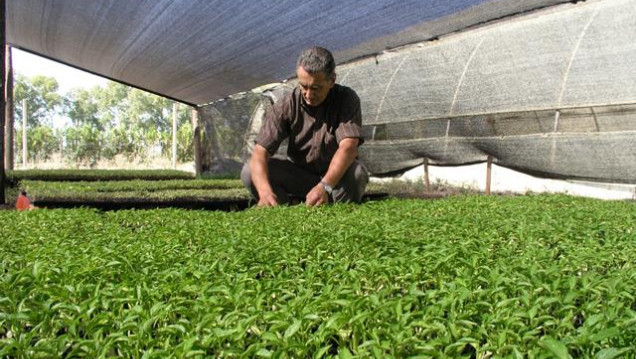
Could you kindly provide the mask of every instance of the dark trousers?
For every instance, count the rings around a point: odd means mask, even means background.
[[[319,175],[309,172],[288,160],[273,158],[268,161],[268,175],[271,186],[278,199],[279,204],[289,204],[293,198],[304,202],[306,196],[311,189],[319,183],[321,179]],[[334,188],[328,202],[360,202],[369,179],[368,173],[366,169],[357,159],[347,170],[338,184]],[[252,182],[251,172],[248,164],[245,164],[241,172],[241,178],[245,186],[251,193],[255,199],[258,199],[258,194]]]

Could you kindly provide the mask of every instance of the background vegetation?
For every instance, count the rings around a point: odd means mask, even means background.
[[[48,160],[55,154],[59,154],[63,161],[74,166],[94,166],[98,161],[113,160],[117,154],[129,160],[153,158],[159,156],[170,157],[172,142],[172,114],[174,101],[114,82],[110,82],[105,86],[96,86],[91,89],[76,88],[65,94],[59,93],[59,86],[55,78],[40,75],[30,78],[17,74],[15,78],[14,95],[15,132],[14,137],[15,151],[14,161],[20,164],[22,149],[22,100],[25,99],[27,104],[27,140],[28,162],[32,164]],[[178,112],[178,142],[177,153],[178,161],[184,162],[193,160],[193,140],[192,125],[190,121],[190,108],[180,104]]]

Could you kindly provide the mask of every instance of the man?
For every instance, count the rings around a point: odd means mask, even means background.
[[[257,200],[259,206],[272,206],[289,203],[291,197],[304,198],[307,206],[315,206],[333,202],[360,202],[369,178],[366,169],[357,159],[357,147],[362,144],[360,99],[352,89],[336,84],[335,62],[331,53],[320,46],[303,50],[297,61],[298,87],[275,103],[266,116],[259,134],[256,139],[251,159],[243,168],[241,175],[243,182]],[[289,139],[286,159],[272,158],[284,139]]]

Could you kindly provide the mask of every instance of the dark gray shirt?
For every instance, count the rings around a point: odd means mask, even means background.
[[[297,86],[293,91],[286,93],[268,112],[255,142],[265,148],[270,155],[274,155],[283,140],[288,139],[287,157],[296,164],[315,174],[324,175],[336,151],[341,140],[345,138],[359,138],[362,145],[363,140],[361,133],[361,114],[360,101],[355,91],[345,86],[335,84],[325,100],[318,106],[312,107],[305,104],[300,90]]]

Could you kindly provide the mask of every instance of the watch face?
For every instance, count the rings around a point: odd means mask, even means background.
[[[330,195],[332,191],[333,190],[331,186],[330,185],[326,183],[321,181],[321,183],[326,192],[328,192]]]

